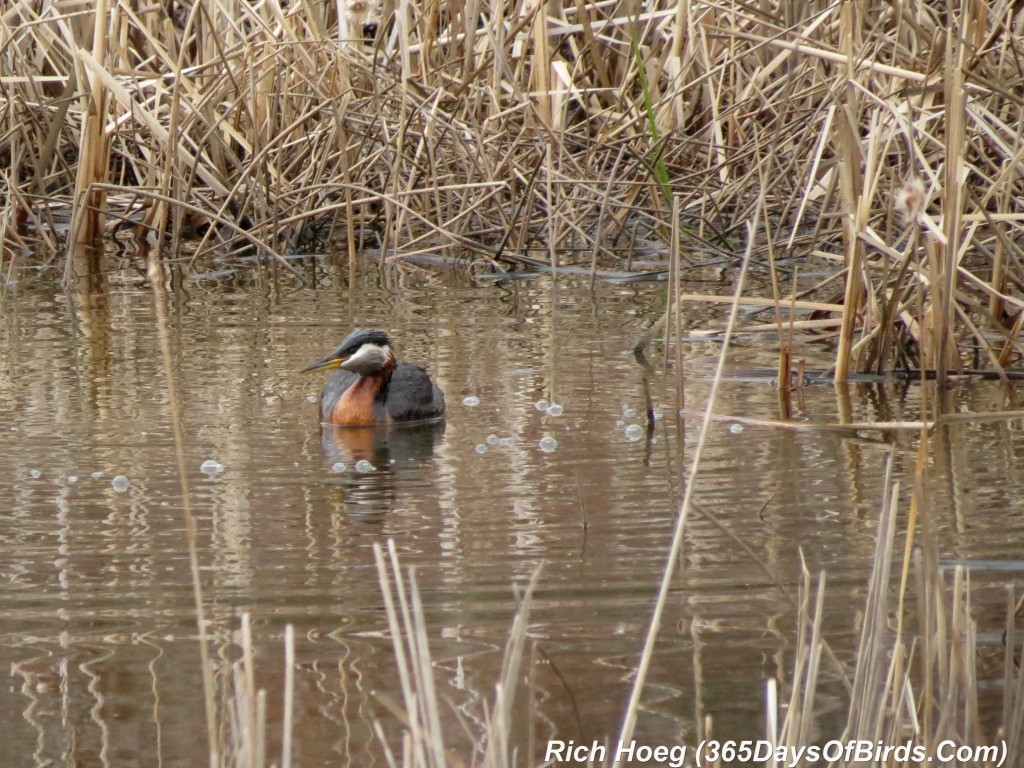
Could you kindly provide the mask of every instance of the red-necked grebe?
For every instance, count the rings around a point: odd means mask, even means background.
[[[324,359],[306,367],[304,371],[338,369],[325,383],[321,396],[320,409],[322,422],[338,426],[354,427],[375,426],[389,423],[440,420],[445,414],[444,395],[422,367],[396,360],[387,333],[379,330],[360,329],[349,334],[337,349]]]

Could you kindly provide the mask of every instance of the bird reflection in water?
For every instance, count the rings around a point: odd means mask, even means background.
[[[428,486],[434,483],[432,458],[436,447],[443,439],[446,424],[442,421],[429,424],[359,428],[340,428],[325,424],[322,428],[321,441],[326,467],[336,473],[334,481],[343,494],[345,503],[352,512],[379,514],[390,512],[403,489]]]

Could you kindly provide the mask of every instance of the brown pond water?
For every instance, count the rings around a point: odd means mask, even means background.
[[[277,751],[285,626],[296,631],[296,763],[305,766],[383,765],[373,726],[379,721],[397,750],[400,727],[373,692],[400,699],[371,546],[393,538],[404,566],[415,566],[424,599],[449,740],[458,753],[470,755],[461,719],[474,731],[492,694],[516,605],[512,590],[544,563],[532,619],[536,760],[548,738],[611,740],[617,733],[678,508],[680,465],[691,455],[698,420],[687,423],[681,446],[674,417],[674,377],[663,375],[658,353],[651,395],[662,417],[650,442],[626,430],[644,424],[642,371],[628,350],[661,309],[663,284],[612,285],[565,279],[478,286],[456,273],[367,269],[353,294],[327,265],[317,265],[317,288],[275,292],[261,281],[185,281],[174,299],[172,333],[205,597],[219,682],[237,650],[240,615],[252,614],[259,685],[268,689],[271,749]],[[52,275],[23,270],[0,315],[0,662],[1,766],[193,766],[206,764],[203,703],[182,501],[152,300],[139,269],[126,267],[108,275],[108,296],[68,297]],[[895,450],[898,477],[913,467],[913,433],[874,438],[724,423],[713,429],[696,499],[770,567],[769,575],[718,527],[699,515],[693,518],[639,716],[637,738],[648,745],[690,742],[707,713],[720,737],[761,738],[765,677],[788,677],[795,635],[795,610],[773,581],[796,590],[801,550],[812,572],[828,570],[826,634],[843,663],[850,664],[870,566],[886,454]],[[995,713],[1002,693],[985,682],[999,665],[1004,583],[1020,580],[1024,422],[1018,419],[954,426],[938,436],[933,481],[944,558],[970,564],[980,629],[983,706]],[[321,436],[315,403],[323,378],[296,373],[359,325],[387,328],[404,358],[426,365],[446,392],[450,415],[444,432],[422,430],[371,439],[337,430]],[[921,398],[916,386],[890,383],[851,386],[848,400],[855,419],[916,419]],[[720,413],[759,419],[778,419],[777,394],[766,377],[731,376],[721,390]],[[718,348],[714,343],[687,343],[687,397],[690,408],[702,408]],[[978,382],[953,393],[960,411],[1020,408],[1019,392]],[[829,671],[819,701],[821,739],[837,736],[842,726],[844,691]],[[837,391],[827,385],[806,388],[798,419],[836,421]],[[772,365],[771,344],[738,343],[731,363],[738,370]],[[690,327],[716,327],[712,309],[692,309]],[[560,416],[536,408],[540,400],[561,404]],[[218,474],[199,471],[210,458],[224,467]],[[123,493],[111,486],[117,474],[129,479]],[[374,471],[356,472],[357,459],[371,461]]]

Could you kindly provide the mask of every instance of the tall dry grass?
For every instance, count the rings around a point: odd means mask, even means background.
[[[396,768],[445,768],[449,766],[478,766],[482,768],[507,768],[524,763],[520,743],[532,744],[513,709],[518,696],[522,701],[521,681],[531,606],[542,568],[537,569],[521,594],[517,593],[518,607],[510,629],[499,679],[495,681],[494,698],[480,722],[483,727],[468,734],[472,737],[471,755],[462,754],[446,746],[446,737],[463,735],[471,729],[465,721],[453,729],[450,705],[437,690],[424,607],[413,568],[403,574],[394,542],[388,539],[386,552],[378,543],[373,546],[402,695],[400,703],[382,692],[375,693],[378,702],[402,727],[401,743],[391,743],[380,720],[373,725],[386,765]],[[227,666],[219,710],[222,722],[213,725],[209,759],[210,768],[289,768],[293,763],[293,742],[302,735],[293,733],[295,646],[293,626],[286,627],[284,647],[285,666],[284,687],[280,694],[283,714],[280,725],[267,723],[267,691],[257,687],[254,648],[249,614],[243,614],[237,641],[237,659]],[[280,763],[269,754],[268,739],[280,726],[281,754]],[[524,764],[533,764],[532,756],[526,755]]]
[[[871,1],[765,3],[610,0],[591,2],[389,0],[379,6],[358,0],[160,2],[147,5],[108,0],[88,6],[12,0],[0,16],[0,175],[5,253],[57,257],[120,222],[164,241],[176,255],[185,236],[202,235],[196,255],[247,247],[270,259],[327,238],[345,242],[351,263],[362,244],[380,245],[383,259],[438,248],[469,256],[478,269],[602,267],[625,272],[636,254],[667,260],[674,196],[679,196],[684,248],[696,261],[709,254],[731,256],[759,199],[771,218],[769,245],[779,258],[819,256],[832,272],[814,291],[835,310],[812,321],[815,334],[835,336],[837,377],[857,369],[886,369],[897,359],[944,374],[966,363],[998,370],[1020,354],[1022,259],[1022,14],[1012,0],[954,5]],[[380,21],[366,41],[365,21]]]

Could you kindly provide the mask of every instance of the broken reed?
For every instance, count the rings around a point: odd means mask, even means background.
[[[363,22],[377,20],[377,6],[320,0],[291,3],[132,3],[103,0],[90,7],[12,0],[0,15],[0,175],[4,253],[65,256],[68,217],[73,241],[90,239],[119,222],[141,233],[163,234],[176,255],[185,236],[202,235],[197,254],[255,246],[265,256],[345,235],[351,264],[360,245],[381,246],[384,257],[430,249],[455,248],[487,268],[506,269],[527,254],[624,268],[637,242],[662,255],[671,223],[670,195],[679,196],[685,248],[693,260],[732,255],[755,205],[764,197],[775,257],[818,255],[833,269],[814,292],[844,308],[817,323],[814,334],[837,337],[837,372],[886,367],[909,356],[926,368],[952,370],[971,353],[984,368],[1011,364],[1020,352],[1022,175],[1021,9],[1010,0],[954,6],[873,1],[776,3],[493,0],[489,3],[404,0],[384,3],[374,37],[364,39]]]

